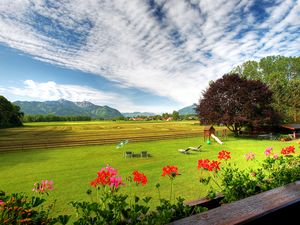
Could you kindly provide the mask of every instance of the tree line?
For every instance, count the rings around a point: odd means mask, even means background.
[[[116,120],[122,120],[126,121],[138,118],[148,121],[155,120],[165,120],[169,118],[171,118],[176,121],[179,120],[197,120],[197,115],[195,114],[186,114],[182,115],[178,113],[180,112],[174,110],[172,113],[162,113],[161,115],[157,115],[149,116],[142,115],[131,117],[117,117],[113,119]]]
[[[92,120],[91,117],[87,116],[59,116],[51,114],[47,115],[24,115],[22,119],[23,122],[49,122],[66,121],[90,121]]]

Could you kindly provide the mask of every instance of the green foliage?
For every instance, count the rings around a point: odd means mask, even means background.
[[[300,76],[299,74],[299,79],[295,80],[297,79],[290,80],[288,84],[288,94],[285,95],[285,103],[287,107],[287,115],[291,118],[293,122],[297,122],[296,121],[300,122]]]
[[[225,196],[224,201],[227,202],[232,202],[252,195],[268,189],[258,186],[258,180],[261,180],[262,177],[264,177],[261,171],[261,170],[256,171],[256,172],[238,169],[240,168],[233,166],[232,167],[228,167],[226,168],[222,171],[222,175],[223,179],[221,183],[223,188],[221,193]],[[253,175],[257,177],[258,178],[254,179]]]
[[[148,205],[151,199],[150,197],[139,198],[138,196],[134,196],[134,200],[133,203],[129,204],[129,196],[124,194],[112,193],[112,192],[103,194],[103,191],[98,202],[82,202],[74,201],[70,203],[76,210],[77,215],[77,219],[74,223],[75,225],[98,224],[109,224],[113,225],[122,224],[159,224],[165,224],[206,210],[205,208],[198,206],[194,208],[184,205],[184,198],[177,198],[175,203],[172,203],[168,200],[160,199],[160,204],[155,208],[157,209],[151,211]]]
[[[175,120],[176,121],[180,119],[180,116],[178,111],[173,111],[172,116],[174,121]]]
[[[284,122],[293,122],[300,121],[300,63],[300,57],[269,56],[263,58],[258,61],[248,61],[239,66],[235,68],[232,72],[238,73],[242,76],[250,80],[259,80],[268,85],[270,89],[274,94],[273,96],[274,100],[273,104],[275,109],[281,114],[284,119],[283,123]]]
[[[147,197],[141,198],[137,196],[133,196],[133,201],[130,200],[128,195],[124,194],[119,194],[115,188],[114,192],[110,190],[101,192],[96,202],[81,201],[73,201],[69,204],[74,207],[76,211],[76,216],[73,221],[73,225],[86,225],[109,224],[113,225],[122,224],[165,224],[206,210],[206,208],[199,206],[191,207],[184,205],[184,198],[177,198],[175,203],[172,203],[168,200],[160,199],[160,203],[156,208],[156,210],[150,210],[149,202],[151,201],[151,197]],[[67,224],[71,216],[67,215],[59,215],[56,217],[51,216],[51,211],[55,205],[53,203],[46,209],[41,205],[47,201],[45,199],[33,196],[32,198],[23,193],[18,193],[7,196],[2,190],[0,193],[0,224],[30,224],[34,225],[47,224]],[[92,195],[92,192],[88,190],[88,195]]]
[[[13,104],[7,100],[4,96],[0,96],[0,128],[17,127],[22,126],[21,117],[22,119],[23,114],[24,113],[20,112],[20,107]]]
[[[10,195],[6,196],[4,191],[0,191],[0,198],[1,202],[0,207],[0,224],[17,224],[15,225],[24,224],[31,224],[35,225],[44,224],[57,224],[55,223],[66,224],[69,220],[70,216],[64,215],[60,215],[57,217],[51,217],[50,213],[54,206],[54,204],[52,204],[45,209],[41,206],[46,200],[42,198],[34,196],[30,197],[23,193],[14,193]]]
[[[229,164],[220,171],[219,178],[220,176],[219,183],[222,188],[221,193],[225,196],[223,202],[232,202],[264,191],[279,187],[296,181],[300,179],[300,155],[296,156],[290,155],[282,155],[277,158],[269,157],[262,161],[260,166],[256,168],[246,169],[242,169],[233,164]],[[211,194],[211,190],[210,192],[207,194]]]
[[[162,116],[163,119],[166,119],[172,116],[172,114],[167,113],[163,113]]]
[[[286,184],[292,182],[296,181],[300,179],[300,156],[287,155],[285,156],[280,156],[280,157],[276,159],[269,157],[263,162],[262,167],[266,172],[267,174],[265,179],[266,185],[269,189],[281,186]]]
[[[24,123],[29,122],[50,122],[67,121],[91,121],[91,117],[87,116],[58,116],[50,114],[48,115],[24,115],[23,119],[22,119]]]

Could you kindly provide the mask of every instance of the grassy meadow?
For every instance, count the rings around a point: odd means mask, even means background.
[[[138,122],[130,121],[92,121],[88,122],[50,122],[26,123],[24,127],[18,128],[0,129],[0,151],[35,149],[44,149],[56,147],[81,146],[93,145],[114,144],[123,139],[128,139],[133,142],[170,139],[201,136],[203,131],[199,127],[199,123],[195,121],[165,122],[161,121]]]
[[[22,128],[1,130],[1,143],[9,143],[9,140],[30,138],[37,143],[43,135],[51,134],[47,140],[54,140],[60,136],[64,136],[67,131],[74,134],[74,141],[77,133],[92,133],[91,127],[96,125],[99,129],[95,135],[110,137],[110,133],[102,133],[100,127],[110,127],[112,131],[117,126],[121,127],[112,135],[114,144],[106,144],[90,146],[64,147],[58,147],[26,150],[20,151],[0,151],[0,189],[9,193],[16,192],[23,192],[30,193],[34,183],[43,179],[53,180],[55,189],[50,195],[50,199],[57,199],[56,211],[64,213],[73,213],[73,210],[67,203],[73,200],[90,200],[85,191],[91,187],[89,182],[95,178],[98,171],[107,164],[111,165],[118,170],[123,179],[135,170],[143,172],[149,178],[146,186],[131,190],[141,196],[148,195],[154,197],[152,204],[157,203],[158,195],[155,187],[155,183],[161,183],[161,197],[169,198],[169,179],[161,176],[163,166],[170,165],[177,165],[181,174],[175,179],[174,184],[176,196],[182,196],[187,200],[191,200],[205,196],[207,188],[198,182],[200,175],[197,169],[197,160],[202,159],[217,159],[218,152],[224,149],[232,153],[232,161],[242,168],[250,168],[258,165],[258,161],[264,158],[264,149],[271,145],[275,152],[279,153],[282,147],[293,145],[297,147],[295,152],[299,152],[298,141],[285,142],[249,139],[240,139],[229,136],[222,146],[213,140],[211,146],[205,143],[202,136],[203,127],[189,122],[153,123],[98,122],[94,124],[85,123],[31,124]],[[132,142],[126,131],[135,130],[134,134],[143,136],[143,132],[150,131],[158,136],[165,130],[175,132],[179,129],[182,133],[187,128],[199,133],[198,137],[189,137],[181,138],[177,137],[161,140],[146,139]],[[143,149],[152,155],[148,158],[123,158],[124,151],[132,151],[139,154]],[[190,146],[195,147],[202,143],[202,151],[198,152],[193,151],[189,154],[183,154],[177,151]],[[114,136],[118,134],[119,139],[128,139],[129,143],[122,148],[116,149],[116,140]],[[244,155],[252,150],[256,155],[256,161],[246,162]],[[129,193],[130,187],[123,186],[122,191]],[[30,134],[31,129],[37,133]],[[37,132],[41,128],[41,135]]]

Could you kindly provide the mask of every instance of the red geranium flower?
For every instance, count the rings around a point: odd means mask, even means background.
[[[204,160],[198,160],[198,169],[202,168],[206,169],[210,168],[209,167],[210,160],[206,159]]]
[[[231,158],[230,154],[232,154],[228,151],[224,150],[223,150],[218,153],[218,157],[221,161],[222,159],[226,160]]]
[[[283,148],[282,147],[281,154],[285,155],[289,155],[290,154],[295,153],[295,147],[293,146],[289,146],[285,148]]]
[[[146,185],[147,181],[147,177],[143,174],[145,173],[141,173],[137,171],[134,171],[133,174],[134,178],[133,176],[134,183],[135,182],[138,184],[142,184],[142,186]]]
[[[220,166],[221,162],[212,160],[213,161],[211,161],[207,159],[203,160],[198,160],[198,169],[201,169],[202,168],[206,170],[211,171],[216,170],[214,171],[220,170],[219,164]]]
[[[209,167],[210,171],[215,170],[220,170],[219,164],[220,166],[221,162],[212,160],[212,161],[210,165],[210,169]]]
[[[107,185],[111,187],[112,188],[118,188],[119,186],[120,185],[124,183],[122,183],[122,179],[121,177],[117,177],[117,170],[112,167],[108,166],[107,166],[103,168],[97,173],[97,178],[90,182],[91,185],[95,187],[98,185],[106,186]]]
[[[101,185],[105,186],[106,185],[110,185],[110,178],[113,176],[107,171],[102,169],[102,170],[97,173],[98,176],[91,182],[91,185],[95,187],[100,184]]]
[[[176,166],[168,166],[170,165],[163,167],[162,171],[163,170],[162,176],[166,176],[167,174],[170,178],[174,178],[178,175],[180,175],[178,171],[178,167]]]

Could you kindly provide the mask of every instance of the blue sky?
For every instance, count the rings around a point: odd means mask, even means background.
[[[14,0],[0,0],[0,93],[12,101],[19,100],[56,100],[62,98],[74,101],[90,101],[99,105],[108,105],[116,108],[123,112],[139,111],[164,112],[179,109],[197,102],[203,90],[207,87],[210,80],[215,80],[231,70],[235,66],[247,60],[256,60],[269,55],[299,56],[300,40],[300,0],[265,1],[261,0],[135,0],[126,1],[118,0],[106,0],[102,1],[90,0]]]

